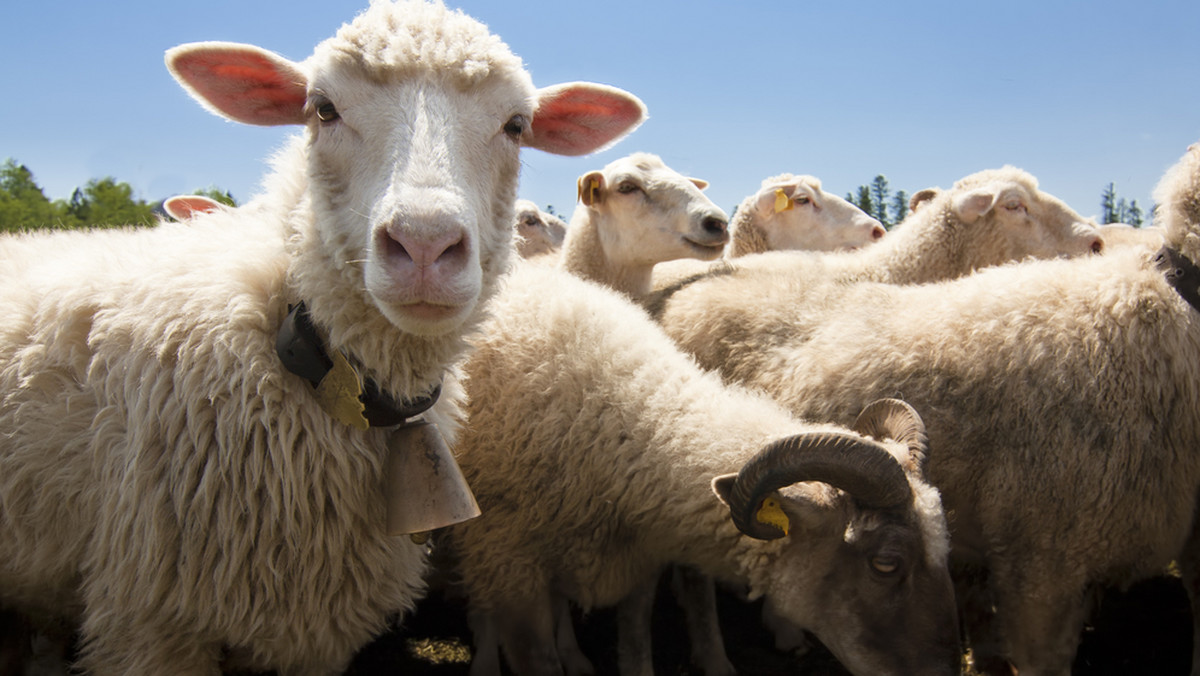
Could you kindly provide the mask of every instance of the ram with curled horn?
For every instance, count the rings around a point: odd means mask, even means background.
[[[484,514],[449,529],[439,541],[454,560],[476,640],[472,673],[503,673],[501,657],[515,674],[586,673],[590,658],[571,640],[566,601],[588,609],[617,605],[619,617],[639,618],[664,568],[677,564],[753,598],[766,597],[789,623],[814,633],[855,676],[957,676],[961,666],[957,617],[946,559],[949,543],[938,493],[920,475],[921,445],[905,440],[919,429],[915,412],[894,431],[859,431],[847,426],[802,421],[758,393],[725,385],[681,352],[643,310],[619,294],[553,268],[525,265],[514,268],[463,368],[469,404],[456,455]],[[807,482],[761,493],[776,502],[780,536],[767,541],[743,535],[720,496],[737,471],[767,449],[793,447],[826,455],[819,473],[806,473]],[[648,673],[628,667],[653,664],[649,623],[640,629],[618,623],[617,652],[620,673]],[[857,465],[839,460],[848,448],[870,459]],[[701,662],[724,666],[709,653]]]

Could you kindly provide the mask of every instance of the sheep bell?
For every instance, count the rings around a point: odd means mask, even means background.
[[[386,531],[388,535],[411,534],[417,542],[424,540],[417,535],[478,517],[481,511],[454,457],[435,424],[423,421],[416,421],[396,429],[389,437],[389,450],[385,473],[385,493],[387,509]]]

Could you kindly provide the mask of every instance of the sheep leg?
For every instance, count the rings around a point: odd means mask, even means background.
[[[676,599],[682,609],[687,626],[690,645],[690,657],[692,665],[708,676],[733,676],[736,672],[726,653],[716,605],[715,583],[713,579],[688,566],[674,566],[672,584]]]
[[[1200,533],[1194,532],[1187,542],[1177,561],[1180,569],[1182,582],[1189,598],[1194,625],[1191,676],[1200,676]]]
[[[557,650],[567,676],[590,676],[596,672],[591,662],[584,654],[578,644],[573,624],[569,601],[563,596],[555,595],[555,629]]]
[[[468,617],[468,623],[473,636],[473,651],[469,671],[469,676],[501,676],[501,669],[499,651],[499,639],[493,618],[490,614],[478,612],[469,612]]]
[[[998,596],[998,618],[1009,648],[1009,656],[1014,672],[1026,676],[1069,676],[1086,615],[1083,584],[1073,584],[1065,575],[1061,577],[1050,575],[1043,586],[1032,583],[1027,586],[1004,587],[1014,592]]]
[[[524,676],[562,676],[564,672],[556,647],[555,624],[555,613],[552,596],[548,589],[540,588],[536,590],[525,590],[529,593],[522,599],[498,607],[492,618],[493,626],[509,666],[514,673]]]
[[[654,676],[651,637],[652,616],[658,579],[658,574],[650,577],[619,602],[617,609],[617,652],[618,670],[621,676]]]
[[[965,644],[970,648],[972,665],[975,671],[985,676],[1011,676],[1012,670],[1007,657],[1005,648],[995,621],[995,605],[991,590],[988,585],[988,571],[981,567],[963,565],[956,567],[953,577],[960,620],[966,639]]]

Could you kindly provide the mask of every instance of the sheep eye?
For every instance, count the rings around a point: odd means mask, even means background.
[[[900,567],[900,563],[898,558],[891,556],[875,556],[870,559],[870,564],[874,570],[883,575],[891,575],[896,573]]]
[[[323,122],[331,122],[340,118],[340,115],[332,102],[324,98],[318,98],[314,106],[317,118]]]
[[[505,124],[503,128],[504,133],[515,140],[520,138],[524,133],[528,125],[524,115],[517,114],[512,116]]]
[[[810,203],[810,198],[806,196],[799,196],[794,198],[794,202],[798,205],[806,205]]]
[[[1025,209],[1024,205],[1019,202],[1011,202],[1013,203],[1006,204],[1005,207],[1008,210],[1013,212],[1020,211],[1024,211]]]
[[[632,193],[640,189],[639,188],[638,185],[630,181],[624,181],[619,184],[617,188],[617,192],[624,194]]]

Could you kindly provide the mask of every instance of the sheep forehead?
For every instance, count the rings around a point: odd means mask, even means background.
[[[1018,184],[1024,186],[1032,193],[1036,194],[1038,190],[1038,181],[1034,176],[1025,171],[1010,165],[997,169],[988,169],[971,174],[955,182],[953,189],[958,190],[966,190],[998,183]]]
[[[433,72],[465,89],[477,86],[485,79],[496,76],[516,78],[532,92],[532,83],[521,62],[497,36],[491,34],[483,24],[456,10],[450,10],[441,4],[412,0],[373,0],[369,8],[339,30],[336,35],[320,44],[309,61],[313,63],[328,61],[351,64],[374,80],[386,81],[420,72]]]
[[[668,168],[659,156],[648,153],[639,152],[614,160],[604,167],[603,171],[606,175],[613,176],[620,174],[647,174]]]

